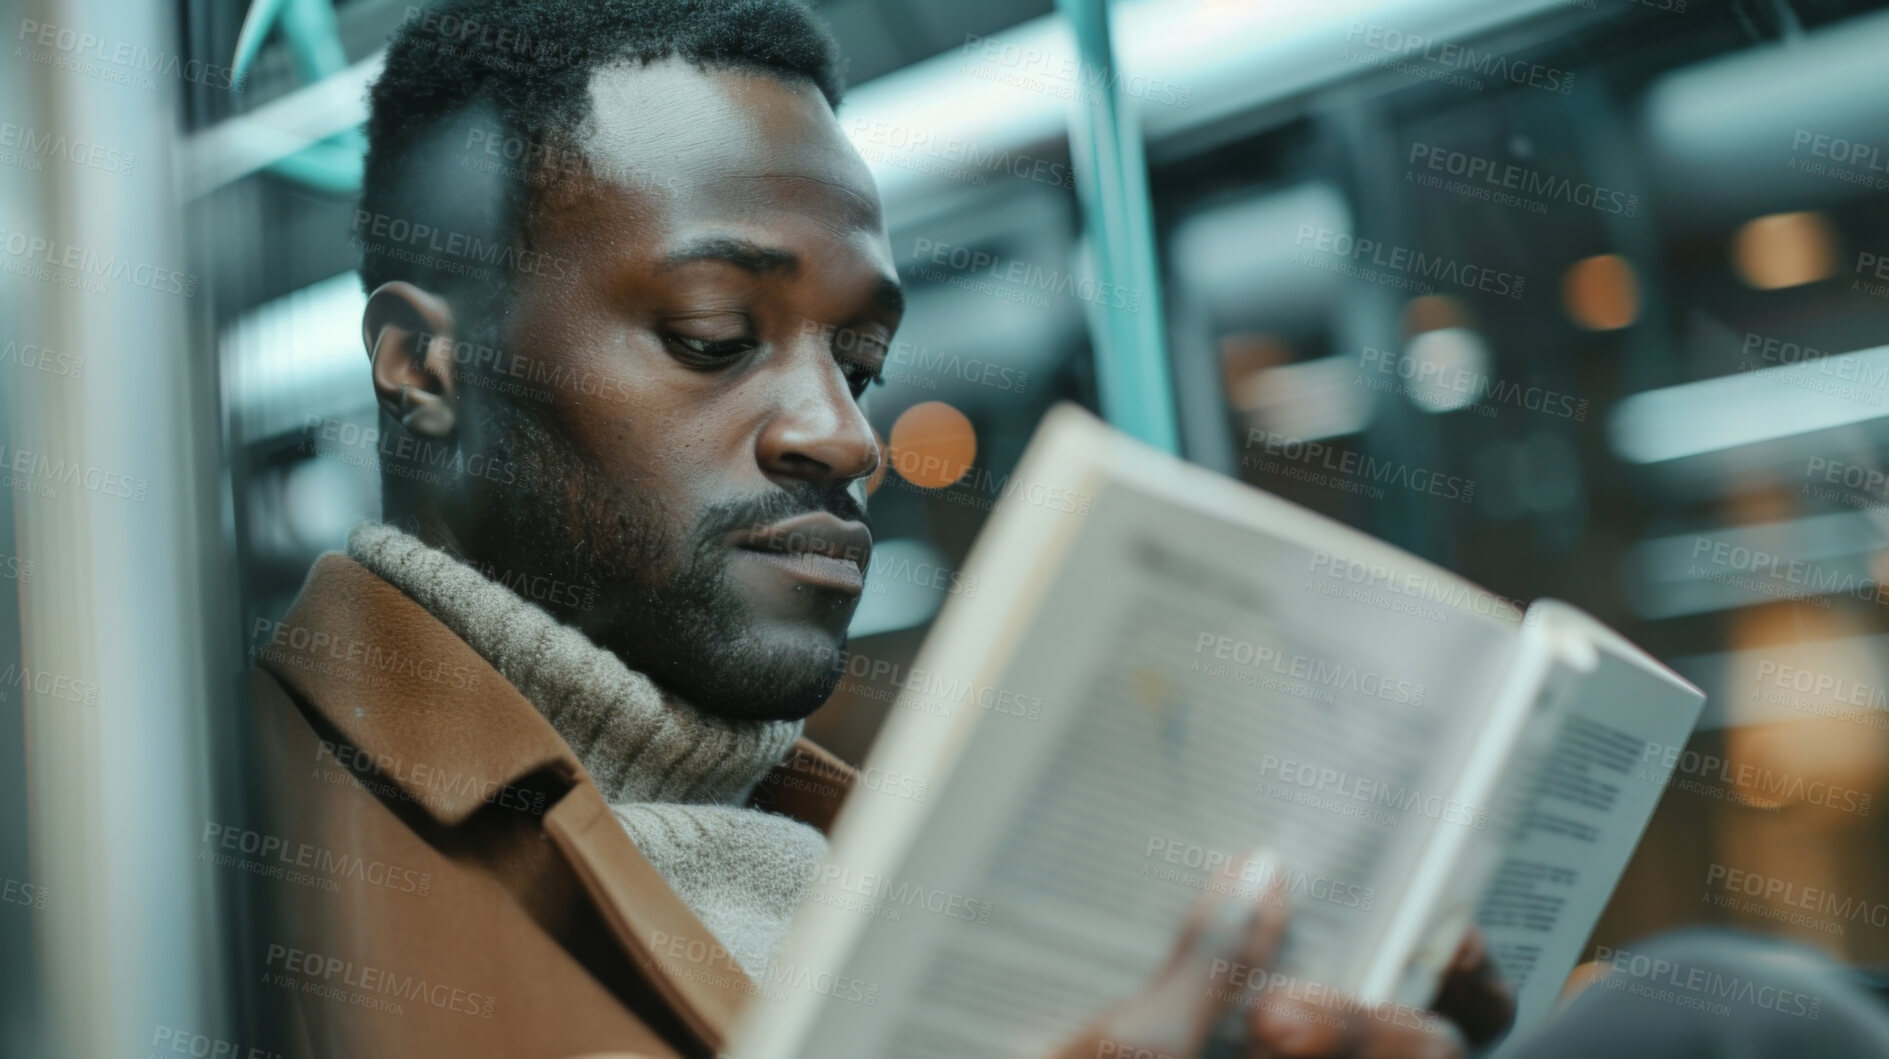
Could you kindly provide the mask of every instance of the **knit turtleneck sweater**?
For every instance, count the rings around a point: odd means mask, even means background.
[[[707,715],[663,691],[579,631],[459,560],[390,525],[369,523],[357,526],[347,539],[349,556],[408,595],[460,636],[533,704],[569,745],[641,853],[750,975],[757,975],[775,952],[827,844],[820,831],[793,819],[744,806],[755,785],[791,750],[803,727],[800,721],[740,722]]]

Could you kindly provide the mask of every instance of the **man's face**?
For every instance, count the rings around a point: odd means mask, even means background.
[[[597,591],[594,607],[560,613],[631,665],[706,712],[744,718],[803,716],[826,699],[838,676],[871,545],[864,512],[864,481],[878,466],[880,450],[859,404],[899,321],[901,301],[871,177],[816,89],[756,73],[702,69],[671,61],[605,69],[594,75],[582,146],[595,177],[566,178],[546,189],[528,231],[533,251],[570,264],[564,276],[523,275],[501,332],[506,349],[549,370],[550,382],[542,401],[499,397],[488,387],[466,387],[465,445],[518,468],[517,481],[479,495],[464,546],[480,564],[553,576]]]

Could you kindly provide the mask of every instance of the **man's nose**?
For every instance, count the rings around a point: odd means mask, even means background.
[[[760,439],[758,456],[763,468],[772,474],[824,483],[847,482],[871,475],[881,459],[878,442],[840,367],[823,350],[817,358],[809,357],[782,379],[776,392],[778,403]]]

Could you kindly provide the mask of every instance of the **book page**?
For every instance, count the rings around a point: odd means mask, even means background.
[[[1515,1039],[1549,1012],[1631,856],[1665,784],[1655,765],[1666,747],[1684,745],[1703,703],[1703,696],[1592,619],[1562,604],[1538,603],[1543,635],[1581,638],[1593,667],[1566,684],[1566,712],[1477,916],[1494,958],[1519,995]]]
[[[1035,706],[1025,711],[985,711],[949,771],[931,780],[924,830],[890,869],[841,835],[810,901],[828,927],[842,902],[854,909],[856,939],[838,974],[873,986],[873,1005],[819,999],[819,1014],[798,1022],[790,1049],[761,1032],[744,1037],[740,1055],[1001,1056],[1039,1054],[1109,1004],[1134,993],[1166,958],[1190,903],[1215,881],[1215,870],[1263,844],[1280,856],[1293,919],[1281,969],[1342,988],[1358,976],[1402,874],[1435,828],[1485,828],[1488,808],[1454,803],[1446,777],[1496,690],[1518,627],[1511,612],[1485,613],[1353,575],[1350,554],[1396,554],[1378,541],[1290,508],[1321,531],[1316,542],[1289,539],[1145,488],[1139,479],[1100,485],[1067,554],[1047,574],[1031,620],[1002,648],[1008,663],[974,697]],[[957,675],[930,671],[894,710],[934,710]]]

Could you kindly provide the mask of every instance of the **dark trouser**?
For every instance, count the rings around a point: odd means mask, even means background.
[[[1810,949],[1758,936],[1718,930],[1694,929],[1659,935],[1617,956],[1614,970],[1582,993],[1543,1028],[1498,1050],[1501,1059],[1786,1059],[1889,1058],[1889,1007],[1852,972]]]

